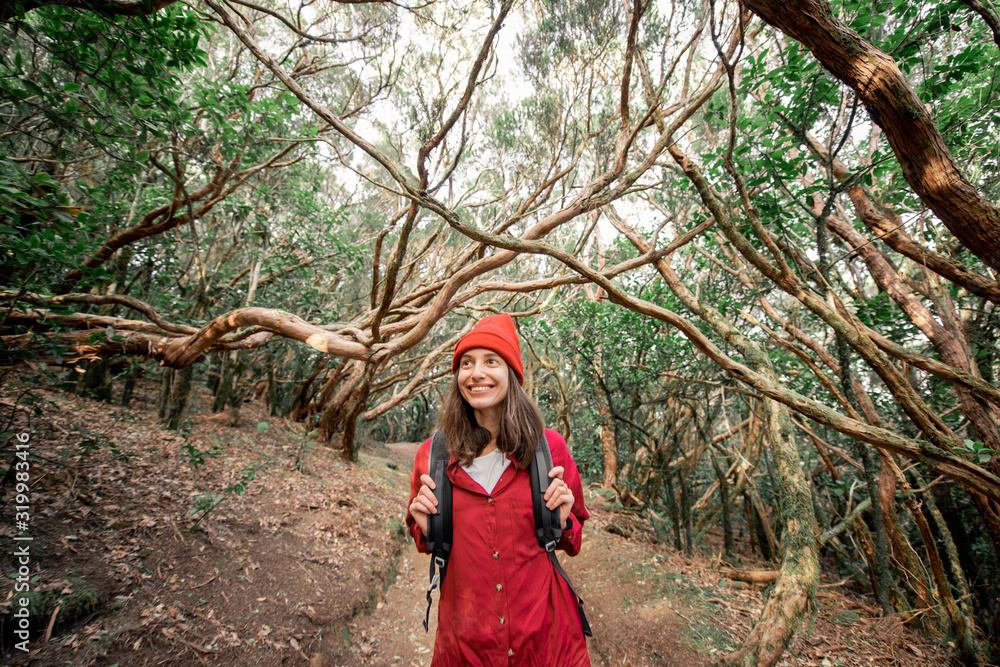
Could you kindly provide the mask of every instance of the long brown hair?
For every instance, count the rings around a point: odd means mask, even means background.
[[[508,366],[509,377],[507,393],[501,405],[501,417],[496,441],[498,450],[514,457],[519,469],[527,468],[544,433],[544,421],[538,407],[526,394]],[[461,395],[458,385],[457,372],[438,414],[437,428],[445,433],[447,447],[450,454],[458,458],[462,465],[468,466],[490,441],[490,432],[478,424],[472,408]]]

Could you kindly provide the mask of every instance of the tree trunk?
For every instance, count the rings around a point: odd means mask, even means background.
[[[221,373],[217,383],[212,408],[212,413],[219,413],[225,410],[232,402],[234,391],[236,363],[235,359],[239,353],[235,351],[224,355],[221,369]]]
[[[873,577],[874,591],[876,598],[885,616],[892,615],[896,611],[890,601],[891,575],[891,568],[889,562],[888,543],[883,512],[881,504],[875,501],[880,498],[878,479],[875,474],[875,465],[871,452],[866,443],[855,441],[858,454],[864,468],[864,476],[869,494],[873,501],[871,516],[874,530],[874,559],[869,565],[877,570]]]
[[[755,518],[756,514],[751,500],[749,496],[749,492],[744,491],[742,495],[743,501],[743,507],[745,518],[748,528],[748,537],[750,541],[751,551],[755,550],[760,551],[760,535],[763,534],[758,532],[758,526]]]
[[[281,394],[276,382],[274,368],[275,364],[272,354],[268,353],[266,356],[266,378],[265,405],[268,407],[270,416],[276,416],[279,411],[279,405]]]
[[[611,396],[604,383],[602,360],[602,349],[599,345],[595,351],[593,362],[593,368],[600,418],[600,428],[603,459],[603,469],[602,488],[607,489],[614,489],[616,484],[618,472],[616,438],[613,418],[610,406]]]
[[[724,471],[718,462],[714,452],[710,450],[710,458],[719,483],[719,492],[721,507],[724,544],[724,554],[727,560],[732,561],[735,556],[735,545],[733,537],[730,506],[729,503],[729,486]]]
[[[671,520],[674,538],[674,549],[679,552],[682,550],[681,528],[677,500],[673,486],[672,476],[669,472],[664,474],[664,482],[667,493],[667,507]]]
[[[948,559],[953,581],[958,589],[959,597],[965,599],[969,597],[970,590],[965,571],[974,571],[978,564],[971,550],[969,536],[958,510],[953,504],[949,487],[926,489],[923,495],[923,503],[933,521],[938,536],[945,548],[945,554]],[[926,481],[917,469],[913,468],[909,471],[917,487],[926,487]],[[935,491],[941,491],[943,502],[940,506]]]
[[[351,359],[343,358],[336,368],[329,371],[323,387],[319,393],[319,397],[314,400],[306,399],[300,404],[293,418],[305,420],[308,428],[314,414],[319,413],[321,422],[333,400],[338,386],[355,362]]]
[[[778,580],[779,574],[778,570],[754,570],[724,569],[720,573],[731,580],[754,584],[771,584]]]
[[[689,487],[687,476],[681,468],[678,475],[678,479],[680,487],[680,508],[681,518],[684,535],[684,554],[690,558],[693,554],[693,534],[692,517]]]
[[[760,618],[739,650],[726,657],[724,663],[743,667],[770,666],[776,664],[791,638],[808,612],[814,608],[819,576],[816,524],[809,487],[805,479],[795,442],[792,435],[791,422],[787,408],[767,398],[763,403],[766,428],[765,434],[774,457],[777,476],[781,485],[778,497],[781,520],[784,526],[782,548],[783,554],[779,577],[765,605]]]
[[[859,440],[855,440],[857,453],[862,463],[864,477],[869,496],[872,500],[872,523],[875,531],[874,550],[874,559],[869,562],[869,566],[876,569],[872,577],[875,596],[885,616],[893,614],[895,610],[890,601],[891,575],[884,511],[880,500],[879,484],[876,476],[875,463],[867,444]],[[853,407],[858,405],[858,398],[855,392],[852,379],[850,349],[844,336],[837,333],[836,343],[840,372],[841,390],[849,405]],[[826,229],[820,224],[819,229]]]
[[[975,623],[964,594],[961,604],[955,601],[932,531],[918,504],[910,486],[894,461],[888,461],[893,473],[902,488],[902,498],[909,508],[924,542],[933,578],[941,604],[947,631],[955,643],[957,658],[965,665],[978,664],[974,639]],[[957,581],[964,582],[964,574],[959,565]]]
[[[133,397],[137,376],[139,370],[137,361],[129,364],[124,381],[121,395],[119,399],[119,406],[128,407]]]
[[[161,374],[161,385],[158,406],[158,417],[161,421],[166,419],[168,410],[169,402],[175,371],[173,368],[165,368]]]
[[[613,423],[610,418],[610,413],[602,401],[600,409],[603,423],[600,428],[603,457],[603,470],[602,487],[606,489],[611,489],[615,488],[617,477],[617,455],[615,433]]]
[[[766,560],[771,561],[777,560],[778,550],[777,541],[770,526],[770,522],[759,496],[755,490],[751,489],[749,493],[751,513],[754,530],[762,557]]]
[[[345,460],[356,461],[357,453],[355,438],[357,420],[365,408],[371,387],[371,380],[374,370],[372,366],[358,360],[354,365],[350,375],[321,416],[319,427],[319,438],[321,442],[328,444],[340,430],[339,447]]]
[[[318,437],[321,442],[328,446],[332,440],[337,429],[340,425],[352,392],[361,381],[363,374],[363,362],[357,361],[352,364],[351,372],[330,401],[326,404],[320,417],[318,426],[319,430]]]
[[[344,413],[340,444],[340,448],[345,459],[353,462],[357,461],[358,450],[356,437],[357,420],[366,407],[371,385],[371,377],[367,372],[364,379],[351,395],[350,401]]]
[[[970,587],[964,571],[974,572],[988,569],[973,554],[970,537],[959,512],[952,499],[950,487],[946,486],[924,492],[924,505],[933,520],[943,544],[958,595],[958,603],[964,614],[970,615],[964,608],[971,599],[974,606],[984,618],[989,618],[989,614],[995,613],[992,632],[987,626],[986,639],[989,654],[986,659],[996,662],[1000,657],[1000,605],[994,605],[997,586],[996,582],[973,591],[970,597]],[[910,471],[919,487],[926,487],[924,480],[915,467]],[[939,506],[934,491],[939,491],[941,503],[944,513]],[[985,588],[986,595],[981,595]]]
[[[870,587],[870,592],[874,595],[879,585],[878,580],[879,572],[878,567],[874,565],[875,557],[875,549],[870,529],[866,521],[863,513],[859,513],[856,517],[854,522],[853,529],[861,554],[867,568],[867,574]],[[870,502],[866,511],[870,513],[871,507]]]
[[[881,466],[879,486],[881,508],[891,549],[890,559],[896,570],[902,574],[901,579],[903,585],[913,598],[913,605],[920,609],[925,609],[934,607],[923,574],[923,570],[909,541],[899,526],[897,519],[896,505],[897,485],[908,487],[904,480],[900,481],[896,473],[898,467],[890,454],[881,453]],[[914,511],[914,503],[904,504],[910,514]],[[923,518],[912,517],[915,522]]]
[[[775,477],[773,467],[767,450],[763,450],[761,458],[764,460],[766,473],[768,478],[773,499],[777,498],[779,486]],[[773,526],[769,520],[765,520],[765,524],[768,528],[768,532],[773,545],[775,554],[779,553],[779,548],[781,537],[782,526],[780,521]],[[755,497],[760,505],[763,517],[768,517],[761,499],[755,493]]]
[[[119,400],[119,404],[124,407],[128,407],[134,395],[134,391],[136,382],[136,378],[134,376],[130,376],[125,379],[121,395]]]
[[[955,643],[956,647],[956,656],[963,665],[974,665],[981,664],[977,658],[975,643],[973,638],[974,624],[970,617],[960,612],[944,571],[941,559],[929,527],[922,514],[916,511],[915,516],[919,517],[916,523],[924,540],[930,563],[931,569],[948,625],[947,631]]]
[[[328,355],[323,355],[315,365],[311,373],[301,385],[294,399],[288,407],[292,419],[296,421],[303,419],[311,397],[311,388],[316,379],[326,366],[330,358]]]
[[[110,360],[102,358],[90,361],[87,365],[82,380],[81,394],[88,397],[107,402],[111,402],[113,395],[111,376],[109,372]]]
[[[174,429],[178,429],[181,422],[181,418],[189,396],[194,368],[192,364],[176,372],[176,381],[171,391],[167,416],[167,428]]]
[[[221,377],[225,355],[216,354],[211,356],[209,363],[209,370],[207,374],[206,385],[207,389],[215,396],[220,385]]]

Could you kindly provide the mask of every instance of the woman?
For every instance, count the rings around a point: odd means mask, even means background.
[[[498,665],[579,667],[590,664],[573,593],[536,540],[528,466],[544,432],[554,464],[544,498],[549,509],[559,508],[564,533],[557,547],[574,557],[580,550],[582,523],[590,517],[583,503],[580,477],[563,438],[556,432],[545,428],[538,408],[522,390],[523,374],[519,341],[509,314],[485,317],[457,344],[453,357],[454,381],[437,420],[451,457],[447,472],[453,488],[453,543],[446,578],[442,585],[432,666]],[[407,525],[419,551],[426,553],[427,514],[437,513],[433,479],[427,475],[430,438],[418,450],[413,471]]]

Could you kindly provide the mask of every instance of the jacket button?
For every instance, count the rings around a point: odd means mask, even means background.
[[[511,657],[515,654],[514,653],[513,650],[509,648],[508,651],[508,656]]]
[[[492,555],[492,556],[494,559],[498,559],[499,557],[499,553],[496,551],[494,551]]]
[[[502,585],[498,583],[496,586],[496,590],[499,592],[502,591]]]
[[[487,501],[489,505],[490,504],[493,504],[494,501],[492,497],[488,497]]]
[[[505,622],[505,618],[502,616],[500,616],[499,619],[500,624],[504,624]]]

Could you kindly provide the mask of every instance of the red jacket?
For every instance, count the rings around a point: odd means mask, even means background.
[[[535,538],[531,491],[527,470],[518,470],[514,462],[505,470],[489,496],[452,458],[447,471],[453,487],[453,545],[445,579],[440,594],[437,631],[432,667],[459,666],[589,667],[590,662],[577,610],[577,600]],[[562,436],[553,430],[545,429],[554,465],[565,467],[564,478],[574,496],[571,527],[556,547],[575,557],[580,548],[582,523],[589,518],[578,471]],[[430,438],[418,450],[411,479],[410,503],[421,487],[420,476],[427,473]],[[425,536],[409,512],[405,519],[419,551],[428,553]]]

